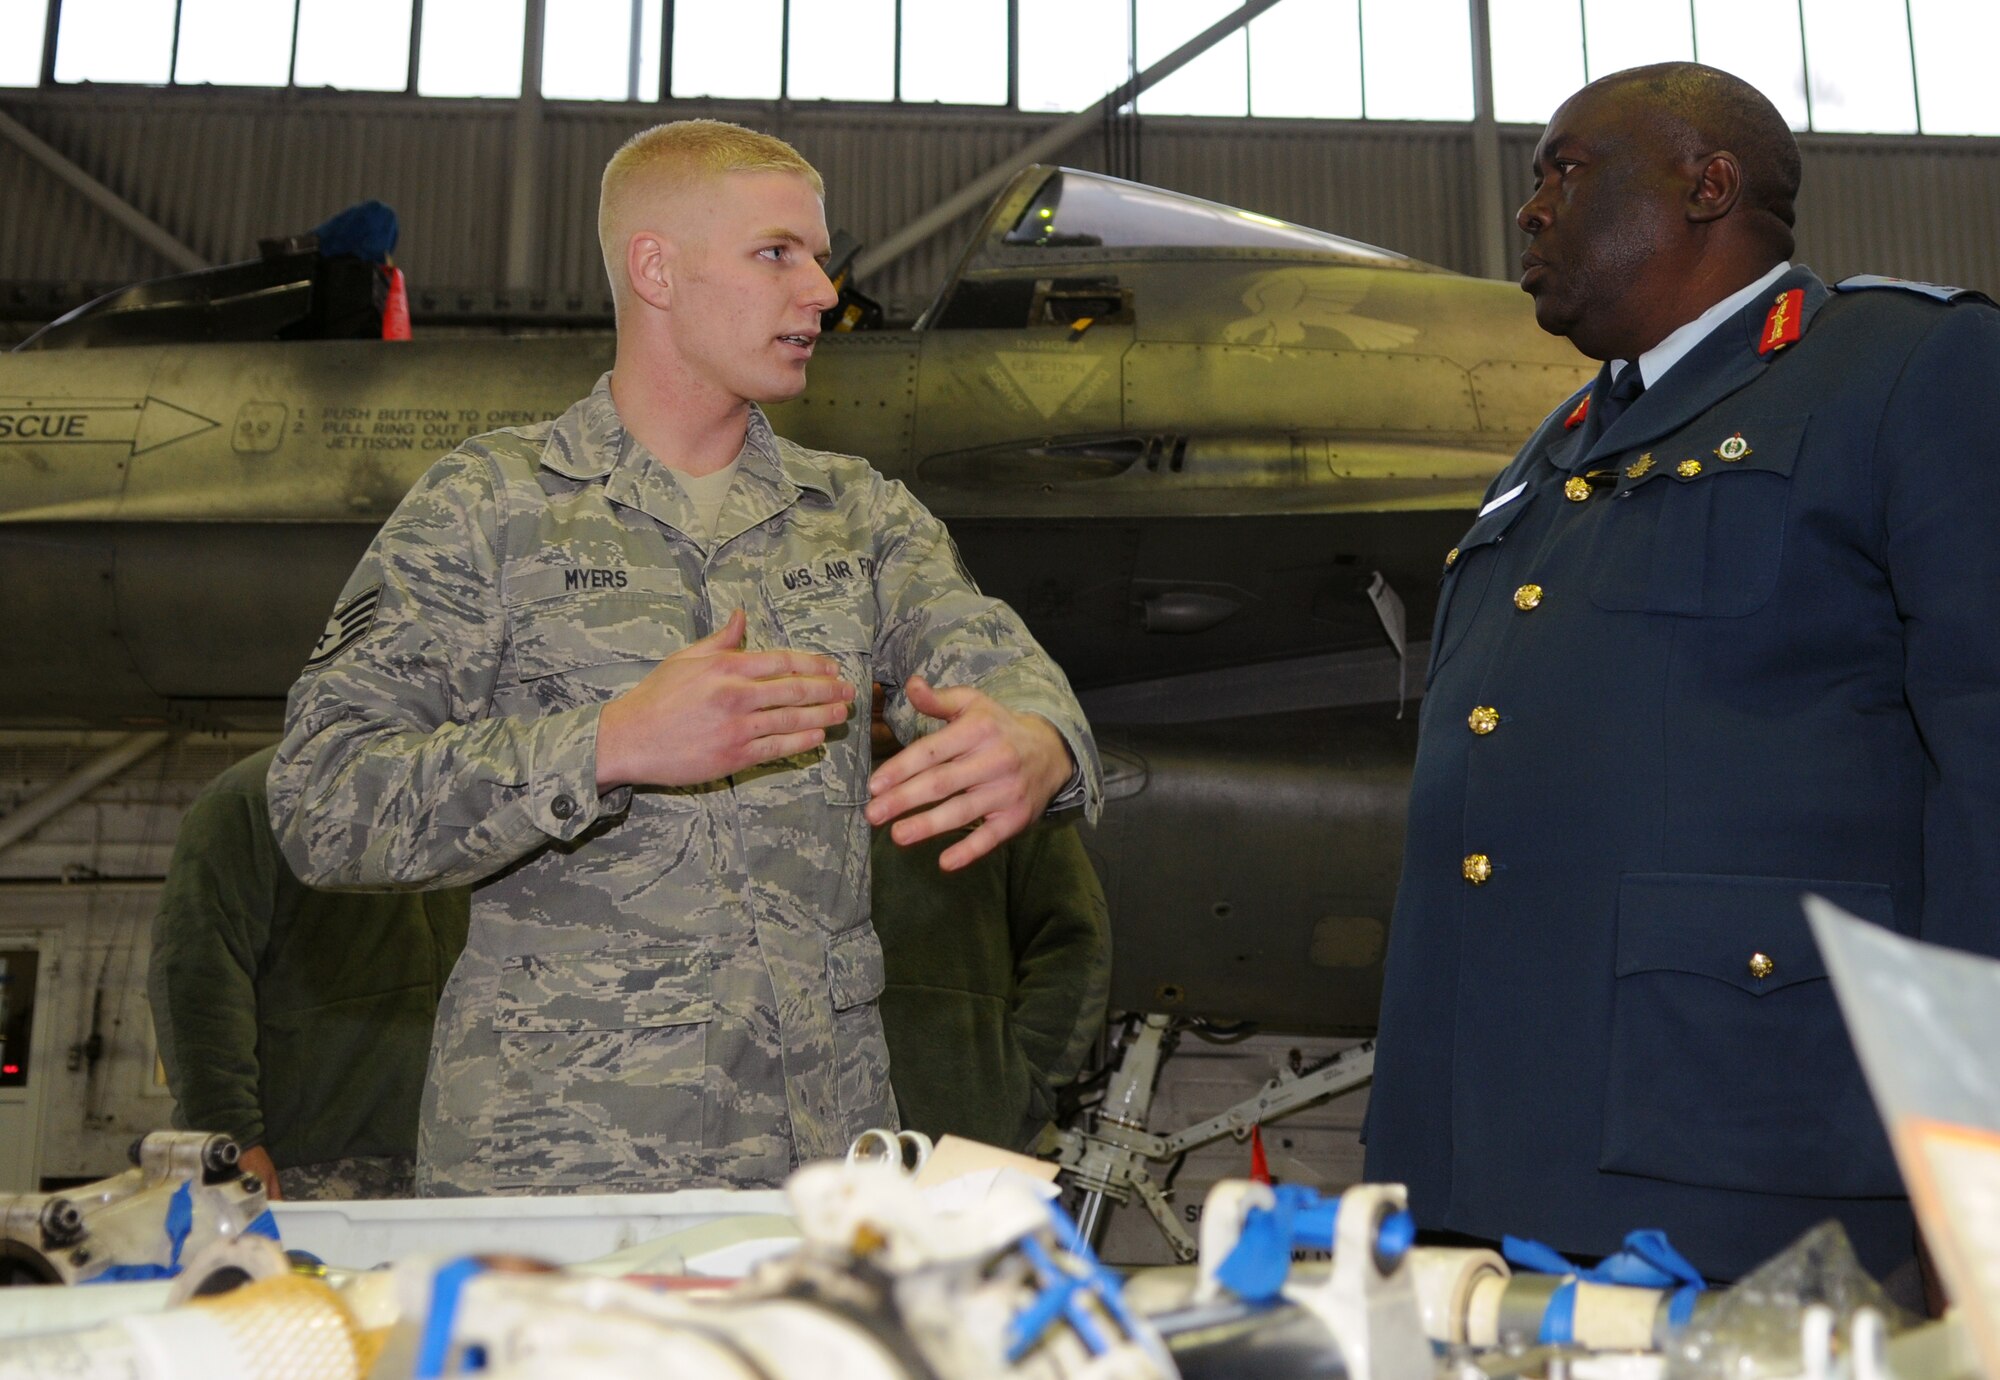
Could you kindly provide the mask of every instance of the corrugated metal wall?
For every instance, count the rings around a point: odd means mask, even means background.
[[[419,288],[495,289],[504,285],[514,105],[294,92],[166,92],[64,90],[9,93],[0,106],[202,254],[219,261],[252,255],[257,237],[303,229],[347,203],[374,195],[398,208],[405,229],[399,258]],[[1381,244],[1465,272],[1477,261],[1471,142],[1464,126],[1153,118],[1132,142],[1089,133],[1067,151],[1065,162],[1138,176],[1146,180]],[[867,240],[879,240],[1041,131],[1046,117],[880,108],[683,104],[669,106],[546,106],[534,292],[591,308],[604,299],[594,233],[596,182],[605,158],[625,135],[658,119],[705,113],[737,119],[789,137],[828,175],[830,220]],[[1978,286],[2000,295],[2000,140],[1808,138],[1800,256],[1830,275],[1867,269]],[[0,281],[122,281],[163,272],[164,264],[12,145],[0,140]],[[920,304],[936,290],[975,216],[863,286],[898,305]],[[1507,198],[1525,193],[1534,131],[1508,128],[1502,138]]]

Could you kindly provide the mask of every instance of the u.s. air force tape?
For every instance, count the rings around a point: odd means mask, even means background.
[[[309,671],[321,669],[367,632],[372,625],[379,601],[380,586],[376,585],[362,591],[338,606],[333,613],[328,624],[313,648],[304,668]]]

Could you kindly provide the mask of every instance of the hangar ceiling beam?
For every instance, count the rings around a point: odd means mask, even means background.
[[[0,110],[0,135],[29,155],[181,272],[210,268],[211,264],[111,189],[10,116]]]
[[[129,734],[62,780],[0,818],[0,852],[25,837],[95,788],[165,744],[171,735],[163,730]]]
[[[510,290],[525,291],[535,287],[540,244],[539,219],[542,212],[542,173],[544,134],[544,108],[542,79],[546,0],[526,0],[522,84],[514,115],[508,230],[506,244],[505,282]]]
[[[860,280],[902,258],[967,212],[985,205],[1004,184],[1023,168],[1051,157],[1100,124],[1108,111],[1123,106],[1279,2],[1275,0],[1246,0],[1245,4],[1139,74],[1118,86],[1089,108],[1063,120],[911,222],[858,256],[853,275]]]
[[[1495,109],[1491,39],[1490,0],[1469,0],[1474,104],[1472,135],[1476,237],[1475,247],[1481,277],[1511,280],[1509,222],[1504,198],[1500,146]]]

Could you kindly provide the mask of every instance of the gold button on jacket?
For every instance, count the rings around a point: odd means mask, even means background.
[[[1521,586],[1514,592],[1513,601],[1518,610],[1527,611],[1537,608],[1543,600],[1544,592],[1543,587],[1538,584],[1529,583]]]
[[[1589,499],[1591,492],[1591,487],[1585,478],[1578,476],[1573,476],[1566,481],[1564,488],[1564,495],[1571,502],[1582,502]]]
[[[1496,708],[1481,705],[1474,708],[1468,716],[1468,726],[1474,734],[1483,736],[1492,733],[1500,721],[1500,716]]]
[[[1493,871],[1492,862],[1486,854],[1475,853],[1466,856],[1462,864],[1462,875],[1466,881],[1474,885],[1482,885],[1490,879]]]
[[[1764,952],[1754,952],[1749,959],[1748,968],[1752,976],[1760,980],[1767,978],[1775,972],[1775,961]]]

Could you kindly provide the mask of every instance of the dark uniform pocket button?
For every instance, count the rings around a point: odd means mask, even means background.
[[[552,813],[558,820],[567,820],[574,815],[576,808],[575,802],[568,795],[559,795],[552,800],[550,808]]]

